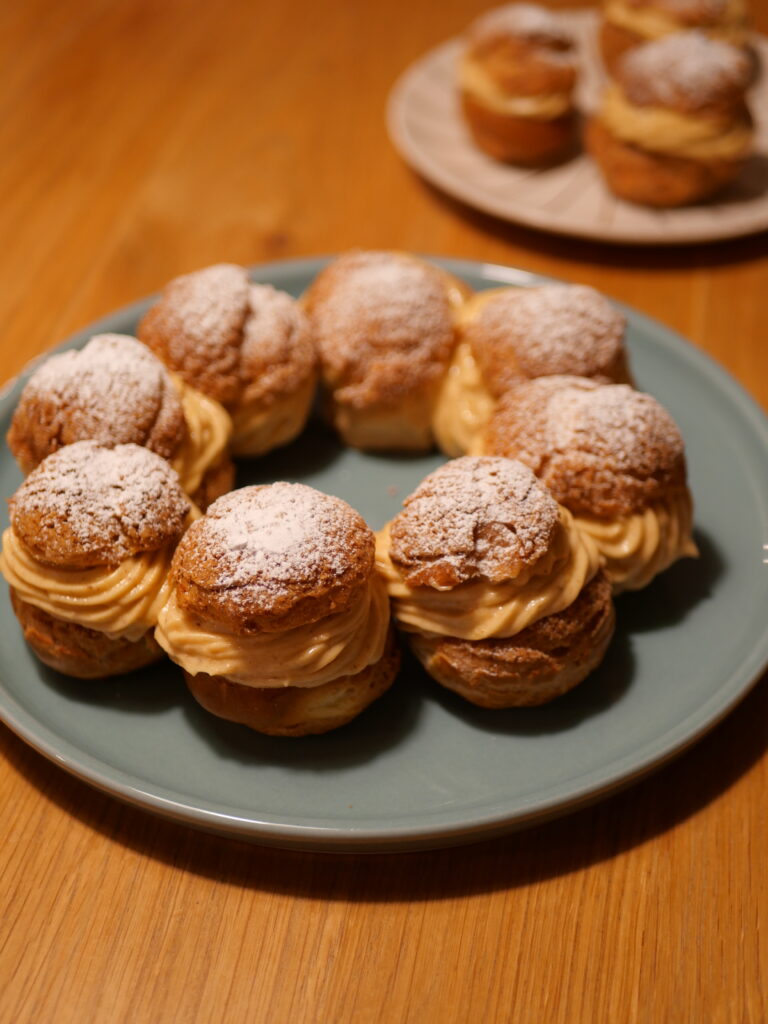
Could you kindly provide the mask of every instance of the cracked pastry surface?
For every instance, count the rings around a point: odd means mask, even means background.
[[[553,284],[529,288],[497,288],[478,293],[461,310],[458,344],[435,407],[433,427],[440,448],[450,456],[476,452],[481,436],[497,401],[513,383],[522,379],[566,373],[607,381],[630,381],[624,341],[626,318],[595,289],[582,285]]]
[[[495,707],[544,702],[575,685],[601,660],[614,629],[609,586],[604,585],[597,550],[592,540],[574,529],[571,518],[522,463],[499,457],[465,457],[456,459],[430,474],[405,502],[403,511],[378,535],[377,564],[388,585],[394,616],[426,669],[447,686],[443,671],[435,671],[435,652],[443,645],[492,660],[494,682],[485,687],[468,682],[464,696],[476,703]],[[563,616],[562,636],[570,636],[556,671],[543,674],[535,696],[521,697],[527,686],[526,658],[516,638],[537,623],[553,620]],[[595,580],[601,581],[593,589],[602,611],[582,622],[575,611],[580,594]],[[454,679],[449,688],[460,690]]]
[[[516,384],[499,404],[487,428],[483,446],[486,452],[520,460],[532,469],[560,503],[572,512],[576,528],[588,534],[600,550],[604,573],[616,591],[640,588],[680,558],[697,554],[692,537],[693,507],[687,483],[684,443],[673,417],[652,397],[624,385],[601,385],[576,377],[555,376]]]
[[[111,675],[157,659],[162,653],[150,636],[166,593],[171,554],[189,520],[191,507],[173,470],[160,456],[134,444],[105,447],[89,440],[71,444],[48,457],[32,472],[10,501],[11,524],[4,534],[0,567],[11,589],[14,607],[31,645],[42,661],[68,674],[86,677]]]
[[[174,555],[171,591],[159,616],[156,640],[185,671],[191,691],[209,708],[222,707],[256,730],[296,735],[324,731],[352,718],[392,683],[397,666],[385,583],[374,573],[374,536],[363,520],[348,504],[304,485],[279,483],[236,490],[215,502],[206,516],[191,526]],[[280,706],[283,726],[276,724],[269,709]],[[281,690],[282,697],[264,694]]]
[[[193,387],[221,403],[234,418],[232,449],[236,455],[257,455],[287,443],[300,433],[309,414],[317,380],[317,357],[309,321],[294,298],[270,285],[250,283],[245,268],[232,264],[219,264],[173,279],[139,325],[138,336],[173,371]]]
[[[406,253],[383,251],[351,251],[324,267],[302,299],[315,328],[320,356],[323,382],[331,421],[345,443],[366,450],[427,450],[432,446],[431,411],[455,343],[456,315],[470,289],[442,269]]]

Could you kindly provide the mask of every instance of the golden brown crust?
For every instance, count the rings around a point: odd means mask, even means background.
[[[338,428],[345,410],[381,418],[418,400],[428,410],[447,365],[455,342],[455,309],[467,287],[440,269],[409,254],[385,251],[350,251],[324,267],[302,299],[314,326],[320,355],[322,378],[330,399],[334,421]]]
[[[163,657],[164,653],[156,643],[150,629],[140,640],[112,639],[102,633],[74,623],[61,620],[19,598],[13,588],[9,588],[13,610],[22,627],[25,640],[43,663],[67,675],[79,678],[96,679],[122,674],[146,666]]]
[[[599,572],[567,609],[539,620],[511,638],[472,641],[414,633],[408,635],[413,649],[429,674],[439,683],[477,705],[488,708],[538,705],[554,699],[577,685],[601,662],[613,634],[615,619],[610,586]]]
[[[185,528],[190,503],[181,489],[177,474],[161,457],[145,448],[131,444],[109,448],[90,441],[81,441],[61,449],[48,457],[32,472],[10,500],[10,521],[15,534],[33,556],[44,564],[72,569],[115,564],[138,553],[155,551],[176,541]]]
[[[235,464],[226,452],[219,460],[206,471],[199,487],[191,497],[196,506],[203,512],[217,499],[233,489],[235,481]]]
[[[549,489],[557,501],[576,515],[607,517],[634,514],[686,487],[686,468],[683,440],[673,419],[656,400],[625,385],[600,385],[582,378],[557,376],[523,382],[511,388],[498,404],[485,434],[484,449],[490,454],[518,459],[530,467]]]
[[[465,456],[447,463],[429,475],[404,502],[404,510],[391,522],[389,556],[408,586],[428,586],[445,589],[473,580],[485,580],[496,583],[514,579],[523,568],[534,565],[548,550],[559,522],[559,511],[556,503],[527,467],[503,458]]]
[[[400,661],[400,653],[393,630],[390,626],[385,652],[379,660],[355,675],[342,677],[317,687],[257,688],[230,682],[223,677],[200,674],[192,676],[185,671],[185,678],[191,693],[204,708],[219,717],[243,724],[262,733],[278,736],[299,736],[324,733],[348,723],[389,688],[396,677]]]
[[[375,541],[371,530],[349,504],[302,484],[279,483],[242,488],[215,501],[205,516],[190,527],[176,550],[171,570],[179,606],[202,621],[239,632],[280,631],[314,621],[343,608],[358,597],[373,571]]]
[[[744,96],[752,77],[752,63],[744,51],[727,43],[709,38],[700,31],[688,31],[665,36],[636,48],[624,55],[616,66],[616,80],[630,103],[639,106],[658,106],[685,114],[719,117],[743,117],[745,112]]]
[[[463,113],[476,144],[491,156],[500,161],[538,166],[565,158],[573,149],[575,144],[577,119],[575,111],[569,111],[557,118],[541,119],[503,114],[485,105],[464,89],[461,96]]]
[[[478,293],[465,307],[460,330],[460,337],[469,343],[482,375],[483,382],[493,397],[498,398],[514,383],[521,379],[556,374],[573,374],[603,381],[623,382],[630,380],[624,343],[625,317],[596,290],[587,286],[554,284],[530,288],[501,288],[485,295]]]
[[[585,140],[587,149],[598,165],[609,188],[619,197],[638,204],[662,208],[679,206],[704,200],[713,196],[737,178],[744,165],[745,160],[694,160],[689,158],[650,152],[624,142],[614,136],[597,117],[587,121]]]
[[[159,300],[146,314],[139,325],[138,336],[166,365],[189,384],[229,408],[237,404],[242,388],[240,369],[240,348],[243,326],[248,310],[248,277],[244,268],[231,264],[218,264],[174,279],[165,287]]]
[[[484,72],[504,91],[513,96],[531,96],[571,91],[575,84],[576,75],[575,56],[572,38],[557,15],[543,7],[527,4],[512,4],[487,12],[469,26],[466,58],[480,65]]]
[[[135,339],[124,335],[106,334],[94,336],[81,350],[65,352],[49,357],[30,378],[23,390],[13,416],[7,437],[8,445],[24,473],[29,473],[47,456],[64,446],[82,440],[93,440],[105,444],[135,443],[144,446],[165,458],[171,458],[187,434],[181,403],[166,368],[147,348]]]

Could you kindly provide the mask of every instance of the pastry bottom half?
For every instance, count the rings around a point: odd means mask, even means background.
[[[573,110],[552,119],[538,119],[501,113],[485,106],[465,91],[462,95],[462,108],[465,119],[475,142],[483,151],[500,161],[530,166],[543,166],[560,161],[570,155],[575,145],[577,119]]]
[[[154,639],[152,629],[137,641],[110,637],[98,631],[57,618],[21,599],[13,589],[9,587],[13,610],[21,624],[26,642],[43,663],[64,674],[77,678],[94,679],[123,674],[148,665],[164,657],[164,653]]]
[[[602,661],[614,631],[615,617],[610,585],[599,572],[585,588],[573,604],[563,611],[540,619],[511,638],[474,641],[416,633],[408,634],[414,652],[430,675],[438,682],[476,705],[487,708],[502,708],[537,705],[550,701],[576,686]]]
[[[675,207],[701,201],[714,195],[738,176],[744,164],[744,160],[695,160],[685,157],[654,153],[625,143],[610,133],[599,119],[593,118],[586,123],[586,147],[597,163],[610,189],[619,197],[638,204],[656,207]]]
[[[316,687],[259,688],[232,682],[221,676],[184,673],[189,690],[201,706],[216,716],[245,725],[259,732],[275,736],[300,736],[323,733],[348,723],[388,689],[393,682],[399,669],[400,653],[394,630],[391,626],[384,652],[380,660],[352,676],[343,676]]]

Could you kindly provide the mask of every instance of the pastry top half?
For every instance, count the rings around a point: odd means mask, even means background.
[[[641,39],[659,38],[676,31],[700,29],[715,37],[739,44],[745,39],[747,25],[747,0],[607,0],[605,7],[605,19]]]
[[[625,317],[596,290],[588,286],[552,284],[529,288],[505,288],[479,293],[467,304],[463,312],[460,335],[470,346],[486,387],[496,399],[514,382],[518,379],[565,373],[613,381],[627,380],[629,375],[624,347]]]
[[[10,520],[13,533],[37,561],[52,568],[83,569],[115,565],[133,556],[157,551],[176,542],[185,528],[191,506],[180,486],[177,475],[164,459],[145,448],[134,444],[107,447],[92,441],[80,441],[63,448],[48,457],[32,472],[10,500]]]
[[[165,367],[146,347],[132,337],[105,333],[94,337],[80,350],[71,350],[50,357],[31,376],[24,388],[13,416],[7,439],[10,449],[24,471],[29,472],[55,450],[79,440],[92,440],[110,445],[132,443],[142,445],[167,459],[172,457],[184,440],[187,430],[181,400]]]
[[[192,525],[177,548],[171,570],[179,607],[202,623],[234,633],[278,632],[313,622],[349,606],[361,594],[372,576],[375,544],[373,534],[360,515],[341,499],[325,495],[306,485],[280,482],[269,485],[244,487],[217,499],[204,517]]]
[[[408,586],[446,589],[473,581],[496,583],[514,579],[541,560],[549,549],[559,525],[558,505],[526,466],[504,458],[467,456],[449,462],[428,476],[405,501],[403,511],[391,522],[389,557]]]
[[[669,109],[684,115],[732,116],[743,112],[745,92],[752,78],[752,66],[748,57],[742,50],[727,43],[712,39],[700,31],[687,31],[670,35],[636,48],[625,55],[619,63],[616,74],[618,85],[629,103],[639,107],[655,106]]]
[[[406,253],[382,251],[352,251],[339,257],[320,272],[303,299],[315,327],[325,385],[331,390],[335,401],[359,409],[375,406],[392,407],[435,388],[448,362],[455,340],[455,311],[469,289],[443,270]]]
[[[254,402],[267,404],[297,390],[316,372],[316,356],[309,323],[300,307],[290,296],[267,285],[250,283],[245,268],[231,264],[218,264],[174,279],[165,288],[160,299],[146,314],[139,327],[139,336],[168,367],[180,375],[186,382],[219,402],[231,411]]]
[[[579,377],[553,376],[520,383],[510,389],[498,405],[486,431],[484,449],[490,453],[520,460],[532,469],[558,501],[576,515],[604,517],[635,514],[686,489],[686,465],[682,435],[671,416],[654,398],[624,385],[599,384]]]
[[[462,68],[462,82],[472,92],[482,92],[477,76],[483,76],[503,94],[519,97],[570,93],[575,83],[576,70],[573,40],[558,15],[545,8],[534,4],[521,3],[505,5],[487,12],[472,23],[467,33],[467,45]]]

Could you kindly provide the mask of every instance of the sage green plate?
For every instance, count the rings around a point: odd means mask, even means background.
[[[121,799],[179,822],[265,844],[337,851],[411,849],[463,843],[498,834],[574,809],[634,780],[687,747],[720,720],[749,689],[768,659],[768,550],[768,425],[758,407],[722,369],[666,328],[628,309],[631,360],[639,385],[656,396],[675,416],[687,441],[701,559],[681,561],[645,591],[618,599],[618,630],[604,665],[573,692],[543,708],[500,711],[478,710],[435,685],[408,659],[394,688],[349,726],[321,737],[273,740],[208,715],[188,696],[179,671],[169,663],[122,678],[96,682],[73,681],[41,667],[26,648],[4,592],[0,604],[0,716],[16,733],[59,766]],[[442,460],[439,456],[400,459],[369,456],[341,448],[320,424],[316,423],[292,446],[240,467],[239,484],[277,479],[301,480],[350,501],[375,529],[385,522],[422,477]],[[520,270],[456,261],[441,262],[475,287],[540,283],[542,279]],[[253,276],[298,295],[324,262],[308,260],[258,267]],[[78,346],[97,331],[132,332],[149,299],[109,316],[69,340],[63,347]],[[0,492],[9,497],[22,479],[11,457],[0,453]],[[21,385],[18,381],[0,397],[0,424],[5,434]]]

